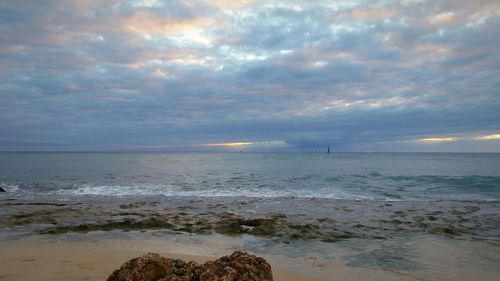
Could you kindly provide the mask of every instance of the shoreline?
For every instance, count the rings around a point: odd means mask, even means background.
[[[142,198],[132,197],[100,198],[80,198],[80,200],[68,200],[39,198],[35,200],[0,197],[0,229],[24,229],[35,234],[87,233],[94,231],[137,231],[162,230],[173,233],[198,234],[202,235],[215,233],[232,236],[246,234],[260,237],[277,239],[285,243],[296,240],[314,240],[334,243],[346,239],[383,239],[412,234],[433,234],[452,238],[500,241],[500,201],[423,201],[419,202],[401,201],[361,201],[299,198],[199,197]]]
[[[0,261],[3,265],[0,271],[0,280],[35,280],[34,272],[46,276],[45,280],[102,280],[126,261],[149,252],[157,252],[168,257],[198,261],[213,260],[238,250],[264,257],[271,265],[277,281],[373,280],[377,281],[400,280],[499,280],[500,269],[496,269],[500,261],[500,202],[456,201],[424,202],[370,202],[290,198],[271,199],[265,198],[202,198],[198,197],[172,198],[81,198],[77,200],[64,200],[41,198],[35,200],[0,197]],[[25,272],[26,265],[35,270]]]

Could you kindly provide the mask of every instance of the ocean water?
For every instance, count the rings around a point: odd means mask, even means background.
[[[199,196],[206,197],[229,196],[262,197],[290,197],[401,201],[464,200],[500,200],[500,154],[393,153],[170,153],[88,153],[2,152],[0,156],[0,184],[9,194],[21,197],[43,195],[72,198],[80,196],[112,197],[137,196]]]

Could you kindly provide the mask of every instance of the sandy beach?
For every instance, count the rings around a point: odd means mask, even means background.
[[[160,253],[163,257],[179,259],[201,263],[218,258],[219,252],[223,254],[224,250],[215,248],[209,242],[205,246],[198,244],[194,245],[164,242],[159,240],[154,241],[134,240],[107,240],[82,242],[52,241],[32,237],[28,239],[8,242],[4,241],[0,242],[0,262],[2,266],[0,272],[0,280],[42,280],[64,281],[69,280],[105,280],[113,270],[118,268],[126,261],[152,251]],[[474,268],[466,262],[472,262],[462,255],[463,251],[454,248],[450,245],[433,246],[424,250],[428,251],[425,255],[431,262],[435,262],[438,269],[440,263],[444,263],[447,267],[446,271],[429,269],[420,271],[382,270],[374,268],[347,267],[342,261],[316,259],[313,263],[309,260],[299,258],[291,259],[284,259],[274,255],[263,255],[272,266],[274,281],[331,281],[350,280],[354,281],[369,280],[473,280],[497,280],[500,275],[498,269],[490,268],[490,272],[486,271],[485,265]],[[197,250],[201,253],[209,253],[213,255],[191,255],[178,253],[184,251],[193,252]],[[439,260],[446,256],[446,260]]]
[[[48,280],[58,281],[77,280],[104,280],[125,261],[147,253],[134,249],[129,249],[125,246],[113,246],[103,243],[37,243],[29,242],[25,244],[13,243],[0,243],[0,261],[2,268],[0,272],[0,280]],[[279,268],[273,268],[273,276],[276,281],[322,281],[322,279],[308,277],[285,271]],[[215,257],[175,254],[158,249],[158,253],[165,257],[201,263],[218,258]]]

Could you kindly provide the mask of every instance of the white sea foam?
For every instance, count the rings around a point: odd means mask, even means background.
[[[7,192],[17,193],[21,191],[18,184],[6,184],[2,183],[0,186]]]
[[[276,190],[269,188],[245,187],[247,188],[232,188],[228,187],[220,188],[194,189],[188,189],[172,185],[132,185],[128,186],[120,185],[102,185],[96,186],[88,185],[84,185],[74,189],[62,189],[50,192],[53,194],[64,195],[82,195],[105,196],[189,196],[212,197],[230,197],[234,196],[249,197],[262,197],[266,198],[281,197],[319,198],[346,199],[364,200],[369,199],[385,199],[383,198],[375,198],[367,196],[361,196],[347,193],[342,191],[323,188],[323,189],[313,191],[302,189]]]

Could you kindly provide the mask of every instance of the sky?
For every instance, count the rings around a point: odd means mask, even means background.
[[[207,1],[101,0],[19,0],[0,2],[0,150],[42,150],[235,151],[323,151],[330,145],[334,151],[485,152],[500,152],[500,2],[472,0],[335,1],[295,0],[284,1],[222,0]]]

